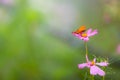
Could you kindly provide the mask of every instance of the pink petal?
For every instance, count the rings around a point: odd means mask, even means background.
[[[87,37],[83,37],[79,34],[77,34],[73,32],[72,34],[78,38],[86,42],[90,39]]]
[[[103,66],[108,66],[109,63],[107,62],[99,62],[101,63],[96,63],[96,65]]]
[[[120,44],[118,45],[116,50],[119,55],[120,53]]]
[[[87,63],[90,62],[88,58],[88,55],[86,53],[86,59]]]
[[[88,64],[86,63],[81,63],[83,64],[78,64],[78,68],[81,69],[86,68],[84,67],[88,67]]]
[[[96,62],[96,58],[95,57],[93,61]]]
[[[77,34],[73,32],[72,34],[78,38],[82,40],[83,38],[83,36],[82,38],[80,34]]]
[[[89,41],[89,38],[87,37],[84,38],[83,36],[83,40],[86,42]]]
[[[91,66],[90,69],[90,74],[93,75],[97,75],[97,74],[101,76],[104,76],[105,74],[105,72],[98,67],[96,66]]]
[[[90,34],[92,30],[92,28],[91,28],[87,30],[87,34]]]
[[[99,32],[96,30],[92,31],[91,33],[87,33],[88,35],[88,37],[93,36]]]
[[[73,35],[77,37],[81,36],[80,35],[73,32],[72,33]]]

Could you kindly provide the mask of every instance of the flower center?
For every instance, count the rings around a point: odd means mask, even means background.
[[[95,62],[93,60],[91,63],[91,66],[95,65]]]
[[[87,34],[86,33],[82,33],[81,36],[83,37],[87,37]]]

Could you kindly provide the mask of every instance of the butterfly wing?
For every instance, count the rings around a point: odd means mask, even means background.
[[[84,26],[80,26],[79,29],[77,29],[74,33],[78,34],[86,31],[86,27]]]

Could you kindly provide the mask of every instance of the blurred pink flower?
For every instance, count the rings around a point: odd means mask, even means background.
[[[93,61],[89,61],[87,54],[86,56],[86,60],[87,62],[86,63],[78,64],[79,69],[82,69],[86,67],[90,69],[90,74],[93,75],[97,75],[104,76],[105,74],[105,73],[102,69],[101,70],[98,66],[108,66],[109,63],[105,61],[106,62],[102,62],[98,63],[96,62],[96,58],[95,57]],[[99,65],[97,66],[95,65]]]
[[[85,32],[78,33],[74,32],[73,31],[73,35],[86,42],[89,40],[89,37],[93,36],[99,32],[97,30],[93,30],[93,32],[91,27],[90,29],[89,29]]]
[[[16,0],[0,0],[0,4],[1,3],[5,5],[13,5],[15,1]]]
[[[120,53],[120,44],[118,45],[116,50],[119,55]]]

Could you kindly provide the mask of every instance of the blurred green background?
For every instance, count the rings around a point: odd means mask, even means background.
[[[103,58],[108,58],[110,65],[108,70],[106,74],[106,80],[120,80],[120,52],[115,51],[120,42],[120,0],[0,0],[0,80],[82,80],[85,74],[85,70],[79,70],[77,66],[80,62],[81,63],[85,62],[85,56],[84,42],[78,39],[70,33],[76,30],[79,26],[84,25],[88,28],[98,29],[99,34],[94,36],[90,38],[88,45],[89,55],[93,55],[91,57],[92,60],[94,54],[97,57],[101,56]],[[101,77],[96,76],[96,80],[101,80]]]

